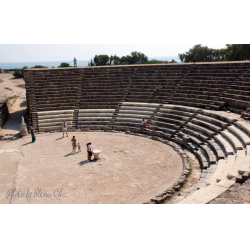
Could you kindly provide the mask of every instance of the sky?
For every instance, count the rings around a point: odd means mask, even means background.
[[[179,53],[183,53],[187,51],[196,44],[0,44],[0,62],[37,62],[71,60],[75,57],[79,60],[89,60],[94,57],[95,54],[102,54],[113,55],[115,54],[120,57],[122,56],[129,55],[133,51],[141,52],[151,58],[155,57],[178,56]],[[201,44],[212,48],[216,48],[216,49],[225,47],[225,44]]]

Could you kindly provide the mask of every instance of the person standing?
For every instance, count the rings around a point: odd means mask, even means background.
[[[89,161],[92,161],[91,158],[93,152],[91,144],[91,142],[89,143],[87,143],[87,156]]]
[[[32,127],[30,128],[31,132],[32,142],[34,143],[36,141],[35,132],[34,128]]]
[[[74,61],[74,68],[77,68],[77,60],[74,56],[73,63]]]
[[[195,54],[194,59],[194,63],[196,63],[197,58]]]
[[[71,139],[73,151],[71,152],[75,154],[76,146],[77,148],[76,142],[77,142],[75,137],[74,135],[72,139]]]
[[[81,152],[81,146],[79,141],[78,144],[78,152]]]
[[[65,132],[68,138],[67,128],[67,125],[65,121],[63,124],[63,136],[64,138],[64,134]]]

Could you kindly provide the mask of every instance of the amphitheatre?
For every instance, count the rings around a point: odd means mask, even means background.
[[[35,69],[25,69],[24,74],[27,106],[26,123],[36,130],[36,143],[31,143],[31,135],[20,137],[13,135],[2,136],[0,143],[1,178],[0,195],[0,203],[41,203],[114,204],[151,204],[161,203],[184,204],[196,204],[219,203],[224,199],[224,203],[250,203],[250,123],[250,62],[246,61],[231,62],[158,64],[154,65],[134,65],[67,68]],[[93,149],[101,150],[99,160],[87,161],[86,142],[92,142]],[[82,145],[81,153],[71,154],[71,139],[73,134]],[[68,123],[69,137],[62,138],[62,122]],[[148,126],[143,132],[140,126],[143,118],[147,121]],[[158,93],[154,90],[157,84],[161,87]],[[235,195],[241,196],[241,202]]]

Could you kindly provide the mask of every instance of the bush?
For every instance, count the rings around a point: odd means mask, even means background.
[[[60,66],[57,67],[70,67],[69,63],[63,62],[63,64],[62,62]]]
[[[35,65],[35,66],[31,68],[48,68],[48,67],[40,65]]]
[[[13,74],[14,77],[17,78],[23,78],[23,72],[20,70],[18,69],[17,68]]]
[[[25,66],[21,69],[16,69],[14,73],[13,74],[14,77],[17,78],[23,78],[23,71],[27,68],[29,67]]]

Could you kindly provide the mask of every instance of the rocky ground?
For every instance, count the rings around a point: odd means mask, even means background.
[[[224,193],[220,196],[215,199],[208,204],[250,204],[250,179],[249,179],[242,184],[240,183],[236,183],[232,186]]]

